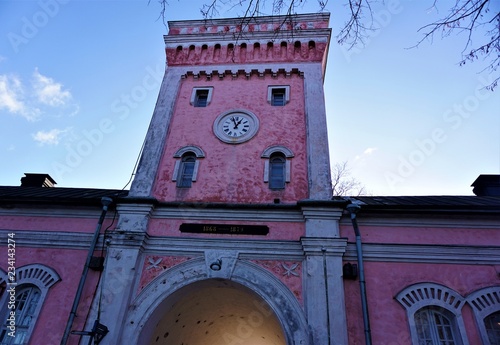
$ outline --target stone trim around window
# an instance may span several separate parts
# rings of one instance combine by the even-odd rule
[[[61,279],[57,272],[51,268],[41,264],[29,264],[16,269],[16,290],[20,290],[24,287],[34,286],[40,290],[41,294],[40,299],[33,314],[34,316],[31,321],[27,333],[27,339],[24,340],[28,342],[35,326],[43,304],[49,289],[51,287]],[[4,307],[8,301],[9,294],[5,290],[0,298],[0,310],[8,311],[8,308]],[[8,283],[8,275],[0,268],[0,287]],[[2,316],[2,320],[4,320],[3,315]]]
[[[480,334],[483,344],[490,344],[484,320],[485,318],[494,313],[500,311],[500,286],[493,286],[491,287],[487,287],[476,291],[467,296],[466,302],[472,307],[476,321]]]
[[[265,149],[260,157],[265,159],[264,166],[264,174],[263,179],[265,183],[269,183],[269,164],[271,155],[278,153],[285,155],[285,170],[286,168],[285,177],[285,182],[288,183],[291,181],[291,160],[294,156],[293,152],[285,146],[279,145],[274,145]]]
[[[176,158],[173,175],[172,177],[172,181],[177,181],[180,173],[182,158],[186,153],[193,153],[196,158],[194,169],[192,177],[192,181],[194,182],[197,180],[197,176],[199,167],[199,159],[205,157],[205,153],[200,147],[196,146],[185,146],[176,151],[173,157]]]
[[[465,325],[462,317],[461,310],[466,300],[458,293],[448,287],[434,283],[417,283],[406,288],[396,295],[395,298],[406,310],[410,328],[412,344],[419,345],[418,338],[414,317],[416,312],[425,307],[440,307],[450,312],[454,317],[454,321],[457,332],[456,337],[459,342],[457,345],[469,345],[466,334]]]
[[[272,105],[273,106],[283,106],[289,103],[290,99],[290,86],[288,85],[271,85],[273,86],[268,86],[267,99],[268,103]],[[282,88],[284,92],[284,96],[282,100],[282,104],[280,101],[280,104],[275,104],[274,99],[274,93],[279,90],[281,90]]]
[[[213,87],[209,86],[211,87],[195,87],[193,88],[190,100],[190,104],[195,107],[205,107],[209,105],[211,101],[213,92]],[[203,95],[203,99],[199,97]]]

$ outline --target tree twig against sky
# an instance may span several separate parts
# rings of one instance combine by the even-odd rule
[[[487,66],[481,73],[491,74],[492,82],[485,88],[492,90],[496,88],[500,79],[498,68],[500,64],[500,6],[497,0],[456,0],[452,1],[438,0],[429,1],[431,9],[445,14],[438,20],[415,29],[423,33],[422,39],[416,43],[415,47],[433,39],[436,34],[445,37],[455,33],[467,32],[463,50],[459,64],[461,65],[483,59]],[[230,8],[241,7],[244,11],[242,18],[242,27],[249,24],[253,17],[265,15],[283,15],[289,17],[298,12],[306,0],[207,0],[200,10],[203,18],[208,19],[219,17],[219,8]],[[332,0],[336,1],[343,1],[348,14],[348,19],[336,35],[337,43],[345,45],[350,49],[356,46],[363,46],[368,35],[368,31],[375,30],[372,5],[385,2],[381,0]],[[168,0],[157,0],[161,7],[160,15],[164,21],[168,8]],[[316,0],[318,7],[318,11],[323,11],[328,3],[328,0]]]
[[[453,31],[466,32],[467,36],[462,53],[461,65],[477,60],[481,58],[489,62],[485,72],[493,74],[494,79],[486,88],[492,90],[497,86],[500,76],[496,72],[500,64],[500,15],[498,2],[492,5],[491,0],[456,0],[454,5],[447,10],[447,14],[439,20],[424,26],[419,31],[423,32],[424,36],[417,44],[417,46],[439,34],[443,37],[449,36]],[[477,29],[485,28],[486,34],[480,38],[475,34]],[[439,1],[435,0],[431,8],[439,11]]]
[[[347,161],[339,163],[335,163],[332,168],[332,192],[333,196],[354,196],[367,195],[365,187],[355,178],[351,174]]]

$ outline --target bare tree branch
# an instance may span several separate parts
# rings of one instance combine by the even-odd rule
[[[417,42],[416,47],[420,46],[424,41],[431,40],[437,34],[441,33],[441,37],[447,37],[453,32],[467,32],[467,37],[459,64],[461,65],[478,60],[481,56],[485,62],[489,60],[488,65],[482,72],[487,72],[494,75],[500,64],[500,13],[489,9],[492,0],[455,0],[455,4],[449,9],[448,14],[443,17],[439,20],[426,25],[418,30],[424,33],[423,38]],[[486,42],[475,47],[473,36],[480,28],[488,28],[482,39],[486,38]],[[490,84],[486,86],[486,89],[493,90],[497,87],[500,75],[497,75]],[[438,0],[435,0],[432,7],[437,10]]]
[[[351,172],[347,161],[342,162],[334,164],[332,168],[332,184],[333,196],[355,196],[366,195],[367,193],[365,188],[358,180],[351,176]]]
[[[498,9],[498,0],[454,0],[450,6],[450,1],[438,0],[433,0],[431,8],[437,10],[439,5],[444,4],[448,9],[447,14],[440,19],[424,26],[417,31],[423,32],[423,37],[413,47],[417,47],[426,41],[431,41],[436,34],[446,38],[455,32],[460,33],[465,31],[467,35],[459,64],[461,65],[481,59],[489,65],[480,72],[493,75],[493,81],[486,88],[492,91],[496,88],[500,79],[498,68],[500,64],[500,13]],[[307,0],[269,0],[268,4],[265,0],[208,0],[200,10],[204,19],[209,20],[219,15],[219,8],[223,6],[240,7],[245,9],[240,24],[242,28],[250,24],[253,18],[264,15],[282,15],[286,17],[276,31],[276,35],[284,28],[294,28],[293,16]],[[339,44],[345,45],[350,49],[356,46],[364,45],[369,31],[375,30],[372,5],[383,0],[338,0],[344,2],[349,14],[349,18],[338,33],[336,37]],[[161,6],[160,16],[165,24],[165,17],[168,0],[157,0]],[[324,10],[329,0],[317,0],[319,12]],[[242,39],[244,29],[235,35],[235,39]],[[270,9],[270,13],[263,12],[266,8]]]

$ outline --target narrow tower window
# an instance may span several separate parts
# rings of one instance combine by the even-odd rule
[[[176,186],[180,188],[189,188],[192,186],[192,182],[196,182],[199,166],[199,159],[205,157],[205,155],[201,148],[194,146],[187,146],[181,148],[174,154],[174,158],[177,158],[174,169],[172,180],[176,182]]]
[[[290,98],[290,86],[269,86],[268,89],[268,102],[273,106],[284,106],[289,102]]]
[[[269,188],[274,190],[281,189],[285,189],[285,181],[286,169],[285,163],[286,161],[284,155],[280,153],[275,153],[270,157],[269,164]]]
[[[179,177],[177,180],[177,187],[185,188],[189,188],[191,187],[195,170],[196,157],[194,153],[190,152],[183,155],[180,166],[179,173]]]
[[[212,97],[212,93],[213,87],[206,87],[202,88],[196,87],[197,88],[193,88],[193,91],[191,97],[190,104],[194,106],[195,107],[207,107],[210,103]]]
[[[286,183],[290,182],[291,178],[291,160],[294,156],[291,150],[281,145],[269,146],[262,154],[261,157],[265,159],[264,168],[264,182],[268,184],[269,189],[274,190],[281,190],[285,188]]]

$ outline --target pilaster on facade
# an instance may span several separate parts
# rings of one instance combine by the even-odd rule
[[[119,214],[119,218],[117,227],[115,231],[120,232],[146,232],[149,220],[154,209],[154,204],[149,204],[136,203],[134,204],[117,204],[117,210]]]
[[[347,239],[341,238],[318,238],[302,238],[301,241],[305,255],[303,280],[304,292],[304,306],[315,344],[348,344],[347,337],[347,323],[344,299],[344,291],[342,275],[342,258],[347,246]]]
[[[328,207],[328,202],[302,201],[298,203],[301,207],[302,213],[305,220],[306,232],[306,237],[314,237],[335,238],[339,238],[339,221],[342,216],[343,209],[337,205],[334,204]]]

